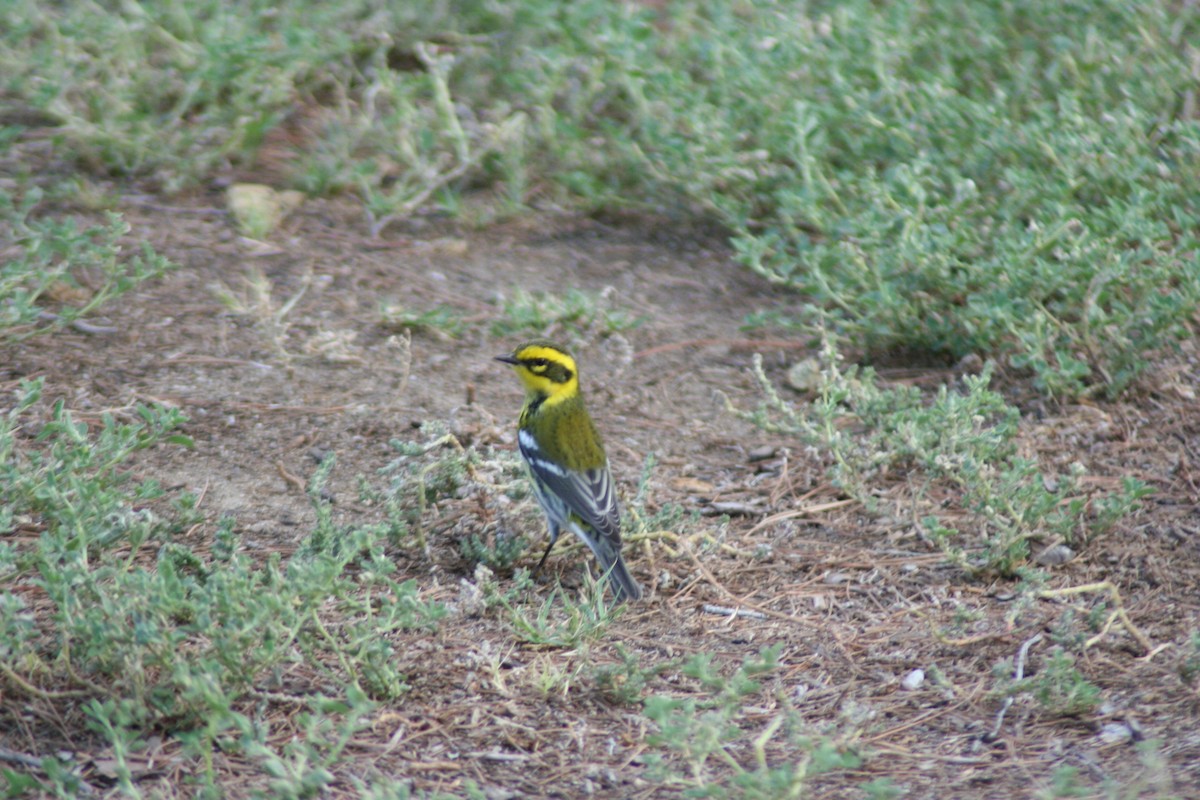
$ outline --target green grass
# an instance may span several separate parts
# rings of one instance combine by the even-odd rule
[[[643,320],[616,306],[614,299],[615,291],[608,290],[594,294],[569,288],[561,292],[529,292],[519,289],[502,301],[501,315],[491,324],[490,332],[493,337],[502,338],[517,335],[548,335],[565,329],[580,332],[595,331],[603,335],[636,328]]]
[[[831,338],[826,337],[814,402],[794,405],[779,394],[756,357],[755,372],[764,398],[754,411],[732,410],[766,430],[796,436],[829,456],[828,473],[833,483],[870,511],[909,519],[913,528],[939,546],[950,561],[976,576],[1020,576],[1036,584],[1044,573],[1032,560],[1036,544],[1054,541],[1081,548],[1110,531],[1119,521],[1134,514],[1151,490],[1141,481],[1126,477],[1120,490],[1100,495],[1085,493],[1079,485],[1082,465],[1064,474],[1047,473],[1037,462],[1016,454],[1019,413],[991,388],[992,364],[977,376],[966,376],[960,388],[941,387],[930,397],[913,387],[883,387],[872,370],[844,366]],[[892,474],[904,475],[904,490],[898,494],[878,491]],[[956,498],[933,503],[929,497]]]
[[[73,325],[89,332],[105,332],[110,326],[94,326],[84,318],[146,281],[161,275],[175,266],[145,244],[138,255],[123,256],[122,240],[131,230],[118,213],[106,213],[104,223],[82,227],[70,216],[45,216],[34,213],[44,197],[40,188],[28,191],[17,206],[12,197],[0,193],[0,238],[17,244],[8,260],[0,264],[0,344],[10,343]]]
[[[1200,33],[1200,15],[1165,4],[1076,3],[1050,4],[1001,1],[982,3],[809,4],[805,13],[727,3],[680,7],[667,58],[632,85],[655,114],[635,130],[645,171],[712,212],[735,230],[734,243],[744,263],[771,280],[799,290],[808,321],[827,316],[855,345],[873,352],[896,350],[951,359],[971,353],[1005,356],[1051,394],[1116,393],[1130,384],[1152,353],[1184,336],[1200,295],[1197,242],[1200,124],[1180,115],[1180,94],[1195,90],[1185,45]]]
[[[442,609],[421,599],[415,582],[395,580],[395,565],[383,553],[387,527],[337,528],[317,496],[333,460],[329,458],[312,483],[318,523],[291,558],[256,557],[244,547],[232,518],[217,523],[209,547],[197,548],[185,531],[202,521],[189,494],[169,501],[156,481],[131,479],[126,463],[138,451],[160,444],[190,447],[189,439],[174,431],[186,420],[176,409],[137,406],[124,421],[107,414],[94,425],[80,423],[58,402],[43,421],[37,418],[41,384],[24,383],[12,409],[0,419],[0,532],[8,541],[0,547],[0,671],[9,694],[49,713],[83,716],[83,724],[111,748],[121,789],[136,795],[125,761],[155,731],[176,738],[199,766],[193,778],[211,790],[219,783],[210,757],[214,746],[242,753],[278,781],[307,784],[324,780],[322,769],[335,761],[346,734],[374,703],[398,699],[406,690],[403,659],[398,659],[388,634],[435,625]],[[314,687],[292,697],[324,715],[310,718],[321,736],[305,739],[303,754],[279,752],[269,745],[263,693],[266,677],[281,674],[302,661],[326,684],[344,687],[345,695],[328,697]],[[70,784],[71,775],[43,762],[47,784]],[[22,432],[40,420],[36,439]]]
[[[862,764],[858,754],[834,735],[808,729],[784,697],[775,698],[781,708],[777,714],[747,713],[747,708],[762,689],[760,678],[777,668],[781,646],[766,647],[755,657],[747,658],[731,676],[723,675],[706,655],[693,656],[681,669],[682,676],[697,683],[701,689],[692,696],[651,695],[644,701],[644,713],[658,728],[649,741],[657,750],[647,755],[649,777],[691,796],[726,798],[796,798],[805,796],[808,782],[815,776],[831,771],[850,770]]]
[[[408,329],[414,331],[429,333],[439,339],[453,339],[463,334],[468,328],[461,311],[445,305],[439,305],[429,309],[419,310],[396,303],[384,303],[380,309],[381,324],[387,329],[401,331]]]
[[[284,182],[313,194],[356,194],[373,231],[423,208],[461,209],[463,195],[484,187],[508,210],[545,201],[585,208],[660,209],[712,218],[727,227],[743,264],[796,292],[795,319],[809,326],[824,318],[860,349],[950,360],[971,353],[1003,357],[1050,395],[1119,393],[1139,377],[1148,359],[1185,336],[1199,301],[1200,125],[1180,112],[1196,90],[1187,48],[1200,34],[1200,10],[1161,1],[1131,5],[1102,0],[1053,5],[1010,0],[916,3],[675,3],[658,15],[644,7],[600,2],[415,3],[384,10],[364,1],[274,7],[260,2],[144,3],[115,14],[85,3],[55,8],[20,0],[0,11],[0,60],[8,96],[29,115],[54,123],[58,148],[90,172],[152,178],[167,190],[203,182],[229,164],[252,166],[276,128],[289,131]]]
[[[468,321],[460,310],[444,305],[421,310],[396,303],[384,303],[380,310],[381,325],[388,330],[408,330],[427,334],[440,339],[461,338],[471,331],[486,329],[488,335],[495,339],[555,335],[603,336],[634,329],[646,320],[619,306],[611,289],[599,292],[587,292],[571,288],[561,292],[529,292],[517,287],[511,295],[500,300],[497,312],[486,326]]]

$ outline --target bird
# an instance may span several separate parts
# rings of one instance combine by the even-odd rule
[[[617,603],[641,599],[642,591],[621,557],[620,510],[605,450],[581,392],[576,360],[564,347],[542,338],[520,344],[508,355],[496,356],[496,360],[513,366],[527,393],[518,421],[518,447],[531,475],[535,495],[547,519],[550,541],[533,574],[539,573],[562,530],[570,530],[587,545],[604,571]]]

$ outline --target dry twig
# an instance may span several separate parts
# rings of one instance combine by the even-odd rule
[[[1087,593],[1107,593],[1115,607],[1107,619],[1101,631],[1086,641],[1083,646],[1085,650],[1102,640],[1115,622],[1119,622],[1143,649],[1143,655],[1150,655],[1156,651],[1153,644],[1130,619],[1125,609],[1122,597],[1116,585],[1108,581],[1093,583],[1059,589],[1038,591],[1037,596],[1044,599],[1070,596]]]
[[[766,615],[761,612],[739,608],[733,608],[711,604],[704,604],[701,609],[706,613],[732,617],[745,617],[755,619],[766,619]]]
[[[1024,677],[1025,664],[1030,648],[1043,639],[1043,634],[1039,633],[1022,643],[1018,651],[1013,677],[1015,682],[1020,682]],[[1011,695],[1004,698],[1001,708],[997,714],[992,730],[983,736],[983,740],[988,742],[995,741],[998,737],[1005,716],[1014,701]]]

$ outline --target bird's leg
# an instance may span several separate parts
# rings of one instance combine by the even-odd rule
[[[532,573],[531,577],[536,577],[542,568],[553,547],[553,539],[547,547],[543,555]]]
[[[558,537],[559,530],[557,526],[550,524],[550,541],[544,553],[530,576],[535,578],[539,573],[548,557]]]

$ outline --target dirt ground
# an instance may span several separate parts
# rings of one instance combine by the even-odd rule
[[[382,485],[379,470],[396,457],[389,440],[421,441],[423,424],[440,420],[475,443],[515,443],[514,425],[522,394],[511,371],[491,360],[525,336],[495,337],[488,330],[513,290],[608,292],[608,303],[645,320],[627,331],[546,332],[575,342],[585,387],[624,496],[633,495],[646,454],[657,454],[647,506],[737,510],[727,521],[705,514],[698,526],[728,546],[704,551],[664,539],[629,545],[625,557],[648,593],[588,653],[593,662],[619,663],[618,643],[647,665],[709,652],[728,671],[768,644],[782,643],[781,668],[766,678],[758,712],[768,719],[781,693],[791,698],[814,733],[851,736],[864,761],[860,769],[812,779],[812,797],[862,797],[865,782],[887,776],[910,797],[975,798],[1029,797],[1048,789],[1056,767],[1077,767],[1079,783],[1102,797],[1106,780],[1125,786],[1115,797],[1200,797],[1200,693],[1180,677],[1192,632],[1200,630],[1200,404],[1189,389],[1200,384],[1195,348],[1170,357],[1145,390],[1121,402],[1066,406],[1028,400],[1017,381],[1005,389],[1022,401],[1025,448],[1059,470],[1078,460],[1100,486],[1134,475],[1156,490],[1145,510],[1053,572],[1053,588],[1112,581],[1130,618],[1154,647],[1148,654],[1121,625],[1113,625],[1076,664],[1104,693],[1100,712],[1080,718],[1051,717],[1020,695],[999,724],[994,666],[1043,633],[1026,651],[1031,673],[1044,664],[1055,627],[1069,609],[1084,617],[1110,598],[1094,591],[1039,601],[1010,624],[1014,584],[974,582],[948,565],[903,519],[872,517],[829,486],[819,454],[727,414],[718,391],[746,409],[759,399],[748,366],[758,351],[774,376],[809,353],[802,342],[741,327],[747,313],[799,303],[736,265],[719,235],[666,222],[542,216],[471,231],[437,221],[368,238],[359,210],[336,202],[308,202],[263,247],[239,238],[217,195],[170,201],[131,197],[120,207],[137,239],[145,239],[182,267],[106,310],[116,334],[65,332],[13,346],[0,363],[0,385],[44,375],[47,401],[60,398],[82,418],[152,400],[182,407],[195,448],[157,447],[139,466],[174,492],[198,492],[206,518],[234,515],[249,547],[288,554],[311,526],[314,514],[301,485],[315,470],[314,449],[338,457],[329,486],[338,522],[379,522],[383,511],[358,501],[358,475]],[[611,703],[583,674],[564,691],[539,691],[537,678],[549,668],[578,669],[575,653],[523,645],[502,617],[459,614],[443,619],[436,633],[414,633],[396,643],[412,688],[348,746],[340,777],[377,771],[411,778],[417,790],[461,792],[472,779],[492,797],[678,797],[681,791],[646,780],[647,737],[655,732],[638,705]],[[397,552],[401,575],[417,579],[429,599],[455,602],[472,571],[459,553],[456,528],[432,525],[431,553]],[[275,342],[296,357],[282,358],[266,330],[226,310],[211,287],[219,282],[237,291],[252,268],[261,269],[280,303],[313,277]],[[448,304],[470,323],[459,339],[417,330],[407,354],[380,320],[380,304],[391,300],[419,310]],[[550,578],[578,587],[585,554],[561,545],[549,562]],[[952,369],[910,366],[880,370],[886,379],[933,385],[958,378]],[[178,766],[144,777],[145,791],[185,795]],[[0,745],[37,751],[6,712]],[[515,514],[533,543],[525,567],[539,556],[542,532],[532,513]],[[82,730],[53,745],[99,760]],[[690,688],[667,676],[649,682],[648,693],[687,693]],[[233,797],[245,764],[229,757],[221,765]],[[705,604],[757,609],[761,618],[710,614]],[[928,678],[912,690],[900,682],[918,667]],[[1145,740],[1156,740],[1157,763],[1138,752]],[[904,476],[892,476],[879,492],[903,491]],[[453,519],[452,501],[432,513]],[[290,736],[282,707],[278,735]]]

